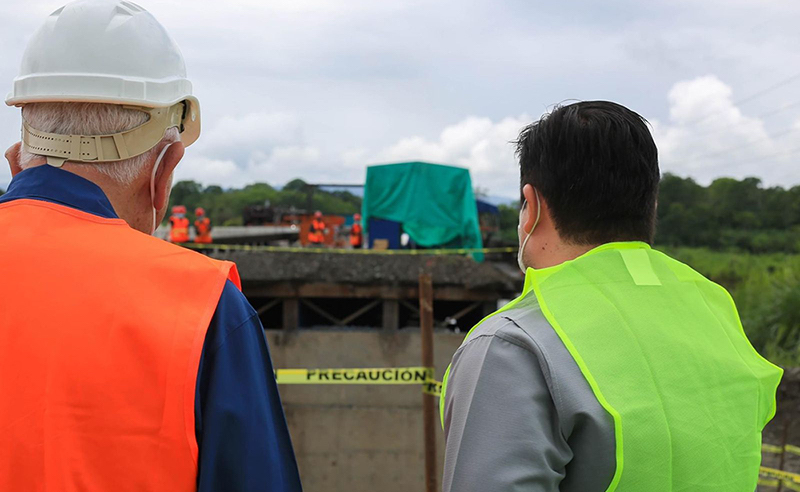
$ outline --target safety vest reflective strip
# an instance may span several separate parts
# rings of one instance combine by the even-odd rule
[[[783,371],[760,357],[746,338],[733,302],[726,291],[689,268],[642,243],[611,243],[595,249],[580,258],[548,269],[528,270],[523,295],[503,310],[538,306],[577,363],[603,408],[614,418],[616,445],[616,471],[607,491],[638,492],[669,492],[675,490],[699,490],[717,492],[755,489],[759,471],[761,430],[775,414],[775,393]]]
[[[0,226],[4,232],[0,255],[5,282],[0,283],[0,362],[0,420],[4,424],[0,444],[0,490],[51,491],[196,491],[198,447],[195,436],[194,408],[197,373],[205,335],[227,279],[239,285],[239,278],[233,263],[217,261],[131,229],[123,220],[98,217],[56,204],[26,199],[0,204]]]

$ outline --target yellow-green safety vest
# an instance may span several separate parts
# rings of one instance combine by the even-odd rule
[[[548,268],[527,270],[523,294],[491,317],[535,296],[535,301],[576,362],[602,407],[613,417],[616,449],[616,472],[607,491],[636,492],[727,492],[752,491],[756,488],[761,455],[761,430],[775,414],[775,395],[783,370],[762,358],[751,345],[744,332],[734,302],[726,290],[688,267],[641,242],[607,243],[573,260]],[[442,420],[449,368],[444,379],[440,407]]]

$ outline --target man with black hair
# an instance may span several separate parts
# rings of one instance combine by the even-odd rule
[[[760,357],[745,336],[730,294],[688,267],[651,248],[654,234],[659,175],[657,150],[645,120],[635,112],[612,102],[590,101],[558,107],[522,131],[516,145],[521,173],[520,249],[517,260],[526,277],[522,295],[471,329],[445,376],[440,412],[447,442],[443,486],[444,492],[599,492],[615,490],[619,492],[752,492],[756,488],[760,462],[761,431],[775,413],[775,392],[783,371]]]

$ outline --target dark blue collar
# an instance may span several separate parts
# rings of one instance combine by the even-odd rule
[[[105,218],[119,218],[102,189],[90,181],[70,172],[59,169],[49,165],[41,165],[23,171],[16,175],[11,182],[6,193],[0,197],[0,204],[17,199],[32,199],[45,201],[62,205]]]

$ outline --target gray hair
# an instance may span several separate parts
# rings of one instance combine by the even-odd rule
[[[134,128],[148,121],[148,115],[141,111],[110,104],[74,102],[27,103],[22,109],[22,117],[33,128],[44,132],[68,135],[103,135],[117,133]],[[130,185],[142,172],[148,163],[155,158],[157,146],[143,154],[120,161],[93,163],[69,162],[75,165],[90,167],[124,185]],[[34,161],[42,156],[21,149],[19,162],[22,169],[29,168]],[[163,141],[176,141],[180,138],[177,128],[171,128],[166,131]]]

